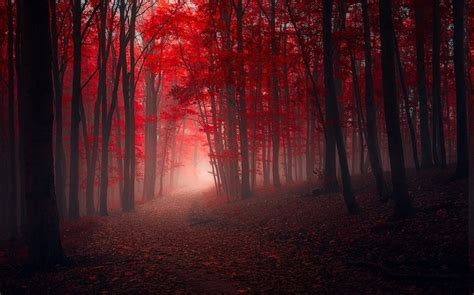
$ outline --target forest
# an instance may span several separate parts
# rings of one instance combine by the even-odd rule
[[[474,200],[468,199],[474,188],[470,167],[474,167],[472,154],[474,119],[474,1],[466,0],[4,0],[0,1],[0,266],[0,294],[47,293],[199,293],[210,294],[259,293],[456,293],[474,289],[473,277],[468,271],[474,266]]]

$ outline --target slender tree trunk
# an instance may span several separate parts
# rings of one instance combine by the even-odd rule
[[[136,86],[135,79],[135,46],[136,24],[136,18],[138,13],[137,0],[131,0],[131,14],[129,26],[129,47],[130,52],[129,56],[130,60],[129,87],[130,92],[129,96],[130,104],[130,130],[129,134],[130,148],[130,188],[128,194],[126,211],[130,211],[134,209],[135,203],[135,187],[136,165],[135,140],[135,90]]]
[[[273,185],[277,188],[281,186],[279,167],[280,128],[280,119],[279,96],[279,88],[278,73],[277,62],[278,54],[276,30],[276,0],[270,0],[270,20],[269,18],[270,25],[271,47],[271,110],[273,118],[271,122],[272,140],[272,167]]]
[[[157,90],[155,87],[156,79],[156,75],[150,72],[146,74],[145,78],[146,86],[146,109],[145,109],[147,121],[145,124],[145,153],[147,160],[145,161],[144,196],[145,201],[155,198],[156,172],[156,168],[157,159],[156,155],[157,149],[157,119],[158,111]],[[160,88],[161,78],[159,78],[158,86]]]
[[[116,62],[115,74],[112,91],[110,107],[107,112],[107,86],[105,78],[101,87],[102,115],[101,113],[102,124],[102,144],[100,174],[99,207],[100,215],[104,216],[108,215],[108,201],[107,197],[108,191],[108,162],[109,155],[108,151],[110,135],[112,126],[112,121],[118,98],[118,92],[121,70],[122,72],[122,64],[120,57],[126,49],[125,43],[121,42],[119,48],[119,57]],[[102,75],[106,75],[107,63],[107,59],[105,56],[102,60],[103,63],[101,69]],[[124,38],[125,34],[124,26],[120,26],[120,34],[121,38]]]
[[[394,41],[396,62],[397,71],[400,82],[402,89],[402,94],[404,102],[406,116],[410,134],[411,149],[416,170],[418,171],[420,169],[420,165],[418,156],[418,152],[415,127],[414,118],[416,119],[415,108],[412,109],[410,102],[404,73],[401,61],[401,57],[397,39],[394,32]]]
[[[22,11],[21,24],[21,65],[23,69],[29,69],[23,73],[24,103],[21,107],[21,111],[24,115],[24,129],[22,130],[25,142],[23,153],[25,164],[25,183],[29,184],[24,187],[26,200],[27,226],[28,232],[29,262],[32,267],[47,267],[65,261],[60,239],[59,226],[59,219],[55,196],[53,158],[53,87],[51,61],[51,37],[50,33],[48,0],[40,0],[30,1],[20,0],[18,8]]]
[[[469,174],[468,160],[469,150],[468,141],[467,118],[466,80],[465,59],[464,51],[465,41],[464,31],[465,0],[453,0],[452,3],[453,7],[454,29],[454,62],[455,70],[456,92],[456,98],[457,130],[456,134],[457,138],[457,163],[455,175],[455,178],[466,178]]]
[[[25,148],[24,130],[25,122],[25,117],[24,112],[22,112],[24,101],[24,88],[23,79],[24,69],[22,65],[22,42],[21,42],[23,31],[23,14],[21,6],[24,5],[22,1],[18,0],[16,3],[16,23],[15,46],[15,59],[16,81],[16,86],[17,102],[18,106],[17,110],[18,114],[19,131],[18,136],[18,148],[19,152],[18,163],[18,176],[19,180],[18,193],[19,204],[20,222],[21,230],[26,230],[27,223],[26,200],[25,195],[26,191],[25,186],[26,181],[25,174],[25,160],[23,151]]]
[[[289,76],[288,63],[286,60],[283,64],[283,73],[284,95],[285,101],[286,123],[286,135],[285,133],[286,140],[286,150],[287,168],[286,172],[288,184],[293,182],[292,166],[293,168],[293,153],[292,149],[291,128],[292,122],[290,100],[290,95]],[[287,34],[286,23],[284,27],[283,50],[283,55],[286,59],[287,55]]]
[[[332,122],[333,128],[333,134],[328,134],[333,136],[337,145],[338,154],[340,163],[341,173],[343,185],[343,193],[345,202],[349,213],[355,213],[357,210],[357,204],[353,194],[346,153],[343,140],[343,136],[340,124],[339,113],[336,99],[336,95],[333,72],[331,29],[332,13],[332,0],[323,0],[323,40],[324,62],[325,84],[327,101],[326,102],[328,111],[327,116],[329,122]]]
[[[94,194],[96,167],[98,158],[99,132],[101,103],[103,105],[102,99],[107,93],[106,79],[107,71],[107,59],[109,54],[110,46],[112,40],[109,32],[109,44],[106,45],[106,30],[107,22],[108,0],[101,0],[100,14],[99,41],[98,63],[99,71],[99,77],[97,97],[94,108],[93,142],[91,160],[89,164],[88,164],[86,184],[86,211],[87,215],[91,215],[95,213],[94,202]]]
[[[237,40],[238,66],[237,89],[239,105],[239,128],[240,142],[241,164],[242,171],[241,172],[241,197],[246,198],[251,195],[250,186],[249,159],[249,152],[247,130],[247,118],[246,99],[245,78],[244,61],[243,56],[244,52],[243,45],[243,19],[244,13],[243,0],[237,0],[236,10],[237,22]]]
[[[427,101],[426,86],[425,54],[424,45],[425,41],[424,18],[424,11],[423,0],[415,0],[416,40],[417,80],[417,87],[420,109],[420,123],[421,143],[422,157],[421,168],[428,168],[432,166],[432,155],[430,138],[429,127],[429,118]]]
[[[81,29],[82,7],[80,0],[73,0],[73,70],[71,120],[70,168],[69,210],[69,218],[74,220],[79,218],[79,201],[78,197],[79,191],[79,126],[81,118],[80,119],[81,91],[81,43]]]
[[[374,177],[376,181],[377,190],[380,198],[385,199],[387,194],[386,184],[385,183],[380,155],[380,149],[378,143],[377,128],[376,107],[374,101],[373,79],[372,72],[372,51],[369,15],[368,11],[367,0],[362,0],[362,4],[364,24],[364,40],[365,44],[364,48],[365,60],[365,95],[367,118],[367,146],[369,159]]]
[[[382,75],[384,102],[385,119],[387,132],[393,190],[393,198],[395,202],[395,217],[403,217],[409,215],[412,209],[408,196],[406,181],[404,159],[400,129],[399,118],[396,95],[394,69],[395,71],[394,59],[394,46],[392,14],[392,4],[391,0],[381,0],[379,4],[380,22],[381,53]]]
[[[63,141],[63,123],[62,116],[63,118],[62,107],[63,85],[61,78],[61,74],[59,68],[58,36],[57,27],[57,15],[56,0],[50,0],[51,18],[52,53],[52,69],[54,89],[55,122],[56,139],[55,142],[55,155],[54,159],[55,169],[55,179],[56,195],[58,206],[59,215],[63,217],[67,216],[65,184],[65,153]]]
[[[440,5],[440,0],[433,0],[433,40],[432,61],[433,81],[432,85],[433,105],[433,145],[433,154],[435,163],[443,168],[446,168],[446,157],[444,137],[443,115],[441,101],[441,86],[440,63],[440,40],[441,32]]]
[[[313,125],[314,123],[313,116],[314,118],[313,105],[313,100],[314,98],[312,94],[314,93],[315,89],[312,89],[313,93],[308,93],[309,91],[306,92],[306,133],[305,152],[306,156],[305,161],[306,159],[306,178],[309,180],[313,179],[314,175],[313,173],[314,165],[314,155],[312,151],[314,143],[314,132],[313,134],[314,129]],[[309,75],[306,75],[307,79]]]
[[[16,139],[15,126],[15,114],[14,110],[15,96],[14,88],[15,84],[14,61],[14,43],[13,10],[13,5],[11,0],[7,0],[8,28],[8,42],[7,46],[8,64],[8,127],[9,149],[9,156],[10,158],[8,162],[9,170],[8,172],[9,176],[9,188],[10,188],[8,201],[10,214],[9,217],[10,237],[15,239],[17,230],[17,153]]]

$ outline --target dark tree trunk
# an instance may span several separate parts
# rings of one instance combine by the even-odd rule
[[[51,37],[50,33],[48,0],[20,0],[19,8],[22,12],[21,24],[22,28],[21,39],[21,65],[23,70],[24,103],[21,107],[21,111],[24,115],[24,125],[23,134],[25,142],[23,153],[25,164],[25,181],[28,185],[24,187],[26,202],[29,256],[29,262],[32,267],[48,267],[65,260],[61,244],[59,230],[59,220],[56,202],[54,182],[53,153],[53,89],[51,59]]]
[[[234,83],[234,70],[232,62],[229,62],[225,69],[225,78],[224,93],[226,101],[227,114],[226,123],[226,138],[227,148],[230,152],[230,156],[226,162],[228,171],[227,175],[228,179],[228,192],[230,196],[235,197],[238,195],[239,188],[238,161],[237,162],[238,154],[237,132],[236,127],[237,124],[236,119],[236,99]],[[224,24],[223,35],[223,47],[229,57],[233,55],[233,50],[231,26],[231,9],[226,4],[222,4],[221,13],[221,18]]]
[[[426,86],[425,54],[424,45],[425,41],[424,18],[424,9],[423,0],[415,0],[415,10],[416,32],[416,53],[417,75],[417,87],[420,109],[420,123],[421,145],[422,157],[421,168],[428,168],[432,166],[432,155],[430,138],[429,127],[429,118],[427,101]]]
[[[291,128],[292,122],[290,100],[289,72],[288,66],[288,62],[286,60],[283,64],[283,73],[284,95],[285,101],[286,123],[286,131],[285,135],[286,139],[286,148],[287,170],[286,168],[287,182],[289,183],[293,183],[293,175],[292,171],[293,163],[293,155],[291,133]],[[283,56],[287,59],[287,30],[285,24],[284,28],[283,49]]]
[[[145,125],[145,154],[146,158],[144,172],[144,193],[143,198],[146,200],[152,200],[155,196],[156,174],[156,168],[157,158],[156,154],[157,150],[157,126],[158,104],[157,93],[161,83],[160,84],[161,78],[158,78],[158,84],[156,87],[156,75],[150,72],[145,74],[146,92],[146,99],[145,118],[147,118]]]
[[[80,0],[73,0],[73,72],[72,93],[71,116],[71,123],[70,166],[70,178],[69,201],[69,218],[74,220],[79,218],[79,201],[78,197],[79,189],[79,128],[81,117],[80,119],[81,91],[81,39],[81,29],[82,7]]]
[[[243,19],[244,13],[243,0],[237,0],[236,10],[237,22],[237,41],[238,63],[238,73],[237,90],[239,105],[239,126],[241,163],[241,197],[246,198],[251,195],[250,186],[249,157],[249,152],[247,130],[247,116],[246,99],[245,78],[244,61],[243,56],[244,52],[243,45]]]
[[[401,58],[397,39],[394,32],[395,55],[397,63],[396,62],[397,71],[401,86],[402,90],[402,94],[404,101],[405,111],[410,134],[410,139],[413,158],[416,170],[418,171],[420,169],[420,165],[418,155],[416,135],[414,120],[413,118],[416,118],[414,108],[412,113],[408,94],[408,90],[406,84],[405,77],[401,61]]]
[[[100,216],[108,215],[108,166],[109,156],[108,149],[113,117],[118,98],[118,91],[120,79],[120,75],[122,70],[122,64],[120,57],[126,49],[126,45],[124,42],[120,42],[119,51],[119,56],[116,61],[116,65],[115,69],[111,99],[109,110],[107,112],[107,85],[106,81],[107,65],[107,56],[105,51],[102,52],[103,55],[100,75],[103,75],[100,85],[102,108],[101,121],[102,119],[102,144],[100,172],[99,204]],[[125,40],[125,27],[121,25],[120,28],[120,40]],[[123,22],[124,15],[121,10],[121,22]],[[108,5],[106,0],[102,5]],[[109,39],[112,37],[109,33]]]
[[[464,18],[465,4],[465,0],[453,0],[452,3],[453,7],[454,29],[454,61],[456,85],[456,94],[457,134],[457,163],[455,175],[456,178],[464,178],[469,175],[468,166],[469,149],[468,144],[467,116],[466,81],[465,58],[464,52],[465,42]]]
[[[122,67],[122,93],[124,104],[125,137],[124,156],[124,190],[121,202],[122,211],[127,211],[131,190],[131,154],[132,144],[130,134],[132,133],[131,114],[130,87],[130,76],[128,72],[126,46],[127,48],[126,28],[125,30],[126,22],[126,18],[127,2],[124,0],[120,0],[120,41],[120,46],[124,46],[124,50],[121,50],[119,56],[119,61]]]
[[[378,144],[377,129],[376,107],[374,102],[374,98],[372,68],[372,49],[370,33],[370,26],[368,9],[367,0],[362,0],[362,4],[364,24],[364,39],[365,45],[364,49],[365,59],[365,95],[367,118],[367,141],[368,155],[374,177],[376,181],[377,189],[379,195],[382,199],[386,198],[387,192],[385,181],[384,179],[380,156],[380,149]]]
[[[440,0],[433,0],[433,40],[432,61],[433,81],[432,85],[433,105],[433,114],[432,112],[433,122],[432,126],[433,134],[433,156],[435,163],[443,168],[446,168],[446,157],[444,137],[443,116],[441,101],[441,87],[440,64],[440,44],[441,30],[440,5]]]
[[[7,47],[8,63],[8,128],[9,150],[9,159],[8,163],[9,169],[8,173],[9,177],[9,194],[8,203],[9,217],[10,237],[15,239],[17,230],[17,152],[15,128],[15,114],[14,110],[15,96],[14,88],[15,84],[14,73],[14,43],[13,10],[13,5],[11,0],[8,0],[7,4],[8,24],[8,43]]]
[[[269,18],[270,25],[271,47],[271,103],[270,101],[272,117],[273,116],[271,129],[272,145],[272,168],[273,184],[276,188],[281,186],[279,167],[280,128],[280,119],[279,96],[279,88],[278,73],[277,62],[278,54],[276,30],[276,0],[270,0],[270,20]]]
[[[56,1],[50,0],[51,18],[52,53],[52,68],[54,91],[55,121],[56,138],[55,139],[55,155],[54,159],[55,169],[55,178],[56,196],[58,205],[59,215],[63,217],[67,216],[65,185],[65,153],[63,141],[62,101],[63,91],[63,85],[59,65],[58,38],[59,38],[57,30],[57,16]]]
[[[343,136],[340,124],[339,113],[336,99],[336,95],[333,71],[331,27],[332,15],[332,0],[323,0],[323,40],[324,62],[325,83],[327,102],[327,120],[333,124],[333,134],[331,134],[335,140],[337,147],[340,164],[343,187],[344,200],[348,209],[349,213],[355,213],[357,210],[357,204],[353,195],[351,182],[345,148],[343,140]]]
[[[15,59],[16,81],[16,89],[18,109],[18,121],[19,125],[18,142],[19,157],[18,158],[18,173],[19,181],[18,192],[19,204],[20,222],[21,230],[25,230],[27,222],[25,192],[25,162],[23,150],[24,150],[25,146],[24,134],[25,116],[22,110],[24,102],[24,95],[23,74],[25,70],[22,65],[22,50],[21,45],[23,26],[22,22],[23,18],[23,13],[21,7],[24,3],[21,1],[16,1],[16,23],[15,46]]]
[[[392,4],[391,0],[381,0],[379,4],[380,22],[381,53],[382,75],[384,102],[384,108],[387,133],[393,191],[393,198],[395,202],[395,217],[403,217],[409,215],[412,210],[408,195],[406,181],[404,159],[399,121],[398,106],[396,95],[394,69],[395,71],[394,58],[394,46],[392,14]]]
[[[136,25],[136,18],[138,13],[137,0],[131,0],[131,12],[129,27],[129,53],[130,63],[129,84],[130,116],[130,131],[128,135],[130,143],[130,152],[129,150],[130,158],[130,186],[127,199],[125,211],[130,211],[134,209],[135,203],[135,187],[136,165],[135,142],[135,90],[136,86],[135,79],[135,47]]]
[[[95,213],[94,202],[94,195],[96,168],[98,157],[99,136],[100,114],[102,100],[105,96],[107,92],[106,86],[107,60],[109,48],[106,44],[106,30],[107,22],[108,0],[101,0],[100,7],[100,17],[99,15],[100,22],[98,35],[99,35],[98,61],[99,73],[99,78],[97,96],[94,108],[93,142],[91,158],[87,168],[86,201],[86,212],[89,216]]]

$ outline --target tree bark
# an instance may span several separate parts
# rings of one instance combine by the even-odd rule
[[[415,0],[415,12],[416,34],[416,54],[417,76],[417,87],[420,110],[420,123],[421,143],[422,157],[421,168],[430,168],[432,165],[432,154],[429,129],[429,118],[427,102],[426,85],[425,54],[424,45],[425,41],[424,18],[424,7],[423,2],[426,0]]]
[[[27,220],[27,231],[29,254],[29,264],[35,268],[48,267],[65,260],[61,244],[59,230],[59,219],[56,201],[54,182],[53,153],[53,89],[51,59],[51,37],[50,33],[48,0],[20,0],[18,8],[23,12],[20,22],[22,27],[21,40],[21,66],[25,70],[23,74],[24,102],[21,107],[21,111],[24,115],[24,126],[23,133],[25,144],[22,151],[25,163],[25,190]]]
[[[56,0],[50,0],[51,18],[52,54],[52,68],[54,91],[55,121],[56,140],[55,141],[55,155],[54,159],[55,169],[55,179],[56,195],[58,203],[58,210],[61,217],[67,216],[65,184],[65,160],[65,153],[63,141],[63,123],[62,116],[63,118],[62,107],[63,85],[61,79],[61,75],[59,67],[59,61],[58,40],[59,36],[57,30],[57,15]]]
[[[385,183],[380,156],[380,149],[378,144],[377,129],[376,107],[374,101],[374,97],[372,69],[372,49],[369,17],[367,0],[362,0],[362,4],[364,24],[364,40],[365,44],[364,48],[365,62],[365,95],[367,118],[367,146],[369,159],[374,177],[376,181],[377,190],[379,195],[382,199],[386,198],[387,194],[386,184]]]
[[[352,187],[346,154],[341,127],[340,124],[339,113],[336,98],[336,91],[334,82],[332,52],[332,42],[331,38],[332,30],[332,0],[323,0],[323,40],[324,62],[325,83],[327,102],[327,115],[328,121],[332,123],[333,127],[333,133],[328,135],[333,137],[337,146],[343,185],[343,190],[344,200],[349,213],[356,213],[358,208],[352,191]]]
[[[9,170],[8,172],[9,176],[9,194],[8,203],[10,212],[9,217],[10,237],[15,239],[17,230],[17,183],[17,148],[16,143],[15,120],[15,114],[14,110],[15,96],[14,88],[15,84],[14,67],[14,43],[13,10],[13,5],[11,0],[7,0],[8,28],[8,42],[7,46],[8,64],[8,127],[9,149],[9,156],[10,158],[8,162]]]
[[[420,169],[420,165],[418,155],[416,135],[414,120],[415,114],[415,109],[411,110],[411,105],[409,100],[408,91],[405,79],[404,71],[402,66],[400,52],[397,39],[394,32],[395,55],[397,63],[396,62],[397,71],[400,82],[402,89],[402,94],[404,101],[405,111],[410,134],[410,139],[413,158],[416,170],[418,171]]]
[[[276,188],[281,187],[279,168],[280,127],[280,119],[279,96],[279,88],[278,73],[277,62],[278,54],[276,30],[276,0],[270,0],[270,20],[269,18],[270,25],[271,47],[271,110],[273,118],[271,122],[272,140],[272,168],[273,184]]]
[[[456,134],[457,138],[457,163],[455,175],[455,178],[466,178],[469,174],[469,164],[468,158],[469,152],[468,141],[467,118],[466,80],[465,59],[464,51],[465,43],[464,17],[465,13],[465,0],[452,0],[453,9],[454,29],[454,63],[455,71],[456,93],[456,111],[457,117],[456,124],[457,130]]]
[[[395,202],[395,216],[400,218],[411,214],[412,210],[411,204],[408,197],[408,192],[406,182],[404,159],[399,121],[398,106],[396,97],[395,80],[394,72],[395,68],[393,57],[394,57],[394,42],[393,33],[394,35],[392,16],[392,0],[380,0],[379,5],[380,30],[381,46],[382,82],[383,86],[384,104],[385,120],[387,132],[393,191],[393,198]]]
[[[433,19],[432,62],[433,81],[432,85],[433,105],[433,112],[432,116],[433,118],[432,122],[433,142],[432,144],[433,148],[433,156],[435,163],[443,168],[446,168],[446,157],[444,137],[443,115],[441,101],[441,87],[440,64],[440,42],[441,30],[440,5],[440,0],[433,0]]]
[[[82,5],[80,0],[73,0],[73,72],[72,93],[71,116],[71,123],[70,166],[70,178],[69,201],[69,218],[75,220],[79,218],[79,201],[78,197],[79,189],[79,126],[81,118],[80,119],[81,90],[81,64],[82,60],[81,47],[82,44],[81,31]]]

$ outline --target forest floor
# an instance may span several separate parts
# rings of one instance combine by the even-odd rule
[[[180,193],[144,204],[131,213],[117,213],[107,217],[84,218],[77,222],[64,225],[62,230],[64,251],[74,262],[68,267],[58,266],[48,271],[25,276],[19,272],[22,255],[6,251],[0,252],[0,291],[2,295],[12,293],[47,294],[132,293],[142,294],[185,293],[328,293],[343,294],[418,293],[465,294],[468,286],[468,210],[467,181],[448,181],[452,171],[432,170],[409,175],[409,187],[416,213],[412,218],[397,222],[390,219],[394,204],[378,202],[373,185],[366,185],[368,177],[354,178],[355,193],[362,211],[357,215],[347,215],[341,194],[311,196],[314,185],[308,184],[289,186],[279,191],[262,190],[250,199],[228,203],[220,201],[204,193]]]

